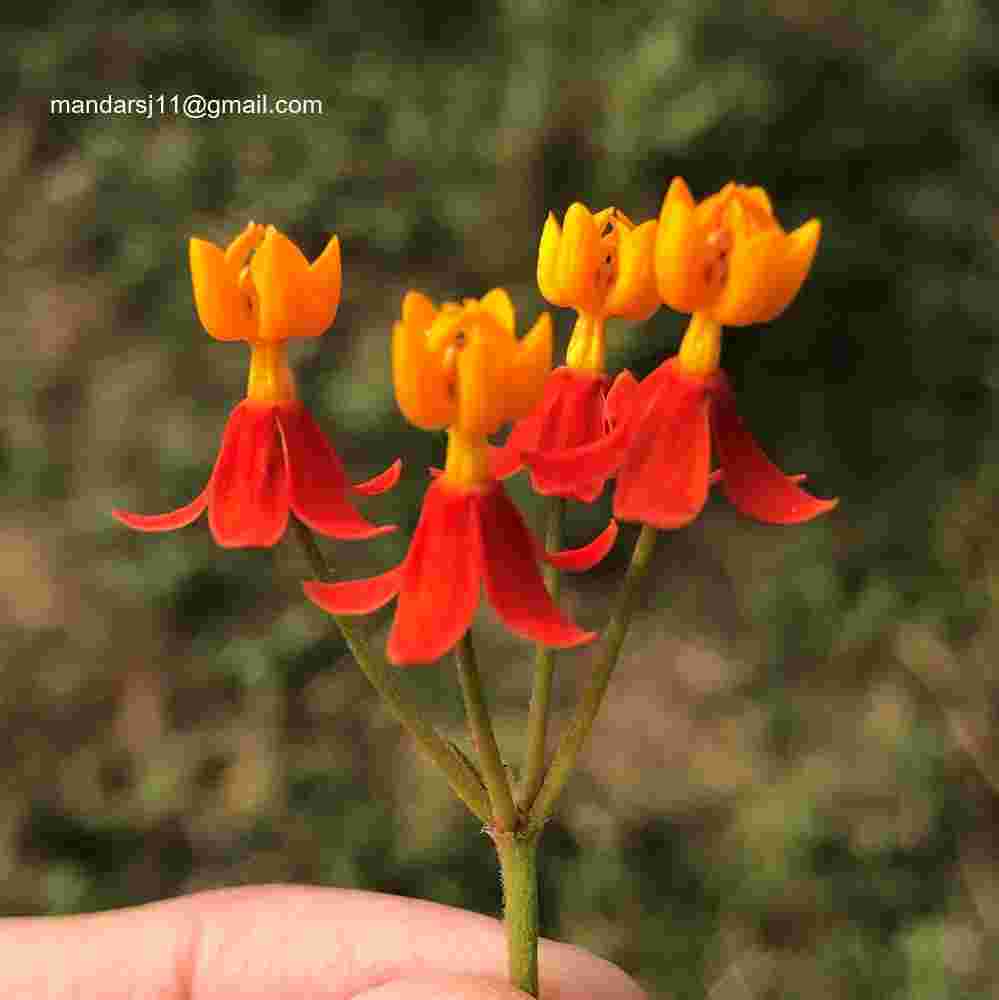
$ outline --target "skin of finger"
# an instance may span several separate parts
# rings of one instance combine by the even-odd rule
[[[356,1000],[360,997],[427,997],[427,983],[457,982],[460,997],[516,997],[505,984],[505,945],[501,923],[490,918],[424,901],[361,891],[290,886],[262,886],[211,891],[121,911],[76,917],[10,918],[0,923],[0,996],[46,1000],[79,995],[121,1000],[141,995],[146,1000]],[[613,965],[572,946],[543,941],[540,949],[541,991],[546,1000],[640,1000],[646,995],[627,975]],[[492,983],[493,994],[468,992]],[[396,988],[418,992],[375,993]]]
[[[427,977],[429,978],[399,980],[382,985],[355,995],[354,1000],[527,1000],[529,995],[507,984],[479,977]]]

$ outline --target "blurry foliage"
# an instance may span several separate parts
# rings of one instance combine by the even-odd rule
[[[245,349],[209,341],[194,317],[184,249],[190,234],[226,241],[251,217],[280,226],[314,255],[333,231],[344,243],[345,293],[336,325],[323,340],[293,348],[303,396],[335,434],[356,480],[404,454],[409,472],[398,490],[367,508],[412,529],[428,465],[441,461],[441,440],[409,429],[393,407],[385,340],[407,286],[452,298],[507,284],[525,323],[541,308],[532,273],[545,212],[613,203],[640,220],[656,212],[670,176],[682,174],[700,196],[732,178],[766,185],[788,227],[816,214],[825,228],[814,272],[785,319],[729,336],[724,357],[747,419],[779,463],[843,503],[826,521],[786,531],[743,523],[721,505],[659,549],[657,614],[638,626],[606,709],[615,744],[598,748],[547,836],[542,888],[545,930],[599,950],[669,997],[880,997],[916,1000],[994,995],[999,886],[993,847],[999,822],[997,619],[996,269],[999,216],[999,41],[994,9],[982,0],[933,0],[906,6],[811,0],[603,4],[512,0],[466,5],[234,1],[195,5],[39,3],[4,7],[2,192],[5,237],[0,439],[0,643],[0,760],[6,778],[0,815],[0,907],[9,912],[59,912],[119,905],[212,885],[285,878],[385,889],[495,912],[499,901],[487,845],[395,731],[320,614],[300,601],[301,560],[293,550],[219,552],[202,523],[179,534],[138,537],[109,522],[110,506],[163,510],[192,498],[206,479],[225,415],[241,393]],[[321,97],[323,115],[208,120],[50,115],[49,99],[196,93],[211,97]],[[676,344],[682,320],[666,313],[611,338],[611,363],[645,374]],[[527,651],[487,631],[496,653],[521,657],[492,676],[505,740],[526,703]],[[459,739],[460,719],[448,669],[409,672],[403,680]],[[405,539],[329,547],[341,571],[354,576],[398,561]],[[604,607],[623,556],[567,590],[572,611]],[[563,707],[587,658],[565,657]],[[597,525],[607,508],[572,514],[571,531]]]

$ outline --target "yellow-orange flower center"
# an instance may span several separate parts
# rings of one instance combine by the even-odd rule
[[[566,354],[566,366],[582,372],[599,375],[604,373],[606,352],[605,322],[602,316],[596,316],[586,313],[580,313],[575,323]]]
[[[419,292],[409,292],[403,301],[402,318],[393,328],[393,374],[398,404],[409,421],[428,430],[449,428],[449,442],[444,481],[462,489],[480,489],[491,483],[488,439],[505,423],[524,417],[540,401],[551,366],[552,328],[549,314],[542,314],[524,339],[516,339],[513,304],[504,289],[493,289],[482,298],[443,304],[439,310]]]
[[[739,327],[773,320],[791,303],[806,277],[815,253],[822,228],[818,220],[811,220],[787,234],[776,220],[769,198],[763,189],[729,183],[720,191],[697,204],[682,178],[674,178],[664,200],[655,241],[654,258],[656,282],[661,301],[680,312],[704,311],[722,325]]]
[[[694,312],[682,341],[677,361],[685,373],[696,376],[708,376],[718,372],[720,363],[722,327],[703,312]]]
[[[463,490],[483,489],[490,482],[488,428],[501,422],[502,397],[490,380],[478,378],[471,368],[462,379],[460,359],[463,353],[475,341],[475,349],[481,349],[480,337],[492,341],[492,351],[501,351],[508,339],[512,342],[512,331],[505,331],[488,311],[481,310],[475,300],[466,299],[458,309],[447,305],[443,311],[450,316],[438,322],[429,339],[430,349],[442,352],[442,369],[445,374],[448,397],[457,405],[454,423],[449,427],[446,461],[443,480]],[[477,396],[472,420],[462,419],[469,415],[470,394]],[[462,392],[467,398],[462,407]]]
[[[453,426],[448,431],[448,442],[445,468],[442,479],[464,491],[483,489],[491,483],[492,477],[490,472],[488,439],[484,435],[468,434]]]
[[[599,247],[600,257],[594,276],[595,291],[601,316],[606,305],[606,299],[618,276],[618,246],[621,229],[629,233],[635,225],[620,211],[612,207],[596,214],[594,218],[600,233]]]
[[[275,404],[294,401],[297,397],[294,378],[287,360],[286,341],[250,341],[251,359],[247,387],[247,398],[257,402]]]
[[[274,404],[290,402],[297,398],[294,377],[287,360],[286,341],[252,339],[248,341],[251,351],[251,358],[247,384],[247,398],[256,402]],[[255,317],[259,310],[259,297],[248,260],[241,269],[237,281],[241,302],[249,317]],[[255,252],[261,241],[258,237],[251,247],[250,256]]]

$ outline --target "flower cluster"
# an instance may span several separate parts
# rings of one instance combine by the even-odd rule
[[[562,224],[550,214],[541,235],[536,279],[546,301],[578,313],[564,364],[553,371],[551,318],[544,312],[525,336],[517,339],[513,305],[504,290],[437,306],[418,291],[407,294],[392,336],[392,365],[397,402],[408,421],[425,430],[448,432],[445,468],[433,474],[414,535],[402,564],[367,580],[305,583],[308,597],[333,615],[364,614],[399,599],[388,643],[388,658],[399,665],[434,661],[463,638],[478,607],[482,587],[499,618],[517,635],[554,647],[577,646],[596,637],[564,617],[544,586],[538,562],[585,571],[602,559],[616,540],[615,522],[584,548],[550,553],[534,538],[501,482],[525,466],[537,493],[592,502],[614,476],[614,518],[677,529],[698,516],[715,481],[741,512],[773,524],[805,521],[832,508],[836,501],[816,499],[770,463],[737,413],[732,387],[719,365],[723,328],[768,322],[790,305],[812,264],[821,228],[815,219],[788,234],[779,226],[764,190],[732,184],[697,204],[682,180],[673,181],[658,218],[636,225],[614,207],[593,213],[579,202],[569,207]],[[251,352],[247,394],[228,419],[216,464],[201,495],[181,509],[155,516],[115,511],[120,521],[141,531],[167,531],[191,523],[207,508],[212,535],[221,546],[272,546],[283,536],[290,514],[313,530],[340,539],[359,539],[393,529],[368,522],[353,506],[351,494],[373,495],[393,487],[400,474],[399,461],[374,479],[351,486],[337,453],[299,400],[284,349],[289,338],[320,336],[335,320],[341,288],[340,250],[335,236],[312,264],[277,229],[251,224],[224,250],[204,240],[191,240],[190,258],[197,315],[212,338],[248,342]],[[662,304],[692,316],[679,351],[640,382],[625,370],[612,382],[604,368],[607,319],[647,320]],[[502,448],[489,441],[506,423],[514,425]]]
[[[562,495],[588,494],[615,475],[614,517],[670,530],[691,522],[704,507],[711,482],[718,481],[736,509],[763,522],[788,524],[805,521],[831,509],[836,501],[813,498],[769,461],[739,417],[732,388],[720,365],[722,327],[762,323],[777,317],[794,299],[812,263],[820,233],[820,223],[814,219],[787,235],[778,223],[764,189],[732,184],[696,205],[683,179],[676,178],[668,189],[655,233],[645,239],[653,246],[641,267],[633,263],[615,276],[619,285],[631,279],[636,297],[644,302],[644,282],[652,281],[664,305],[693,315],[677,355],[666,360],[639,384],[628,371],[621,373],[608,391],[602,416],[609,433],[590,433],[587,440],[568,447],[539,437],[522,445],[522,459],[541,482],[558,484]],[[592,428],[596,422],[589,407],[559,414],[563,423]],[[720,468],[711,471],[712,440]]]

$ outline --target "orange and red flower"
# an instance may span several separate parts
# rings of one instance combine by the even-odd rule
[[[539,450],[524,457],[535,473],[570,489],[617,474],[613,513],[620,520],[643,522],[659,528],[676,528],[691,522],[703,508],[711,482],[718,481],[734,505],[745,514],[765,522],[787,524],[809,520],[831,509],[837,501],[817,499],[796,485],[800,478],[785,476],[765,455],[740,418],[728,379],[719,367],[723,322],[738,325],[768,321],[780,313],[797,293],[812,262],[821,227],[815,219],[786,236],[774,219],[769,200],[762,188],[745,188],[732,184],[697,206],[679,177],[667,192],[656,238],[655,264],[659,292],[668,306],[694,313],[678,355],[667,360],[639,384],[629,372],[621,373],[607,396],[606,415],[611,432],[588,445],[556,452]],[[712,441],[720,467],[711,473]]]
[[[610,380],[605,375],[605,320],[616,316],[643,322],[659,308],[653,264],[657,222],[653,219],[636,227],[622,212],[610,207],[593,214],[578,201],[566,211],[564,229],[550,213],[540,241],[537,271],[538,285],[544,297],[554,305],[576,308],[578,316],[567,351],[566,364],[552,372],[538,406],[515,424],[504,446],[493,451],[494,473],[501,479],[515,473],[525,466],[525,456],[583,446],[605,434],[605,395]],[[571,497],[589,503],[603,490],[605,479],[599,478],[567,488],[562,479],[548,477],[528,460],[532,486],[539,494]]]
[[[147,516],[118,510],[112,512],[119,521],[140,531],[168,531],[190,524],[207,508],[213,538],[223,547],[272,546],[283,536],[290,512],[313,530],[339,538],[364,538],[394,530],[394,526],[377,526],[365,520],[350,503],[349,491],[370,495],[390,489],[400,477],[400,461],[367,482],[350,486],[338,455],[296,395],[294,380],[286,359],[286,339],[319,336],[333,323],[339,303],[341,283],[340,250],[335,236],[311,266],[297,247],[274,228],[251,223],[224,251],[208,241],[191,239],[190,258],[196,306],[204,329],[217,340],[246,340],[252,349],[247,397],[233,410],[226,425],[218,458],[205,489],[194,501],[172,512]]]
[[[449,428],[446,468],[429,486],[414,537],[402,564],[371,579],[333,583],[307,582],[304,590],[316,604],[333,614],[368,614],[398,595],[398,605],[388,644],[388,659],[400,665],[435,661],[455,645],[470,627],[483,588],[499,617],[513,633],[552,646],[569,647],[593,640],[595,633],[582,630],[562,615],[546,590],[537,565],[541,557],[564,569],[584,570],[600,561],[613,544],[617,527],[612,523],[597,539],[581,549],[545,554],[491,470],[488,438],[500,425],[529,411],[538,400],[551,364],[552,328],[546,313],[520,342],[515,339],[513,306],[504,290],[495,289],[478,301],[468,298],[461,304],[447,303],[438,311],[426,297],[412,291],[405,298],[402,318],[393,332],[393,366],[397,399],[407,420],[427,430]]]
[[[530,457],[543,474],[572,483],[617,474],[612,513],[618,520],[643,522],[662,529],[678,528],[695,519],[705,504],[711,482],[719,481],[724,492],[739,511],[765,523],[788,524],[806,521],[832,509],[838,501],[815,498],[797,485],[798,477],[787,477],[768,459],[739,416],[729,380],[720,369],[704,374],[685,369],[682,350],[639,383],[628,371],[618,376],[608,395],[607,408],[613,431],[588,447]],[[712,442],[719,469],[711,475]]]

